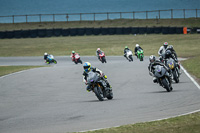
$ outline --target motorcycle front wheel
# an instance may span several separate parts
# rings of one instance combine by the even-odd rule
[[[179,83],[179,76],[177,71],[176,68],[173,72],[173,77],[176,83]]]
[[[164,78],[163,80],[162,78],[162,83],[165,89],[169,92],[171,91],[171,90],[168,79]]]
[[[104,100],[103,97],[103,92],[102,92],[100,87],[94,87],[94,92],[95,94],[99,100],[99,101],[103,101]]]

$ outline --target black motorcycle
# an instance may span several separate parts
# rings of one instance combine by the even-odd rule
[[[172,71],[172,76],[173,80],[177,83],[179,83],[179,79],[180,75],[179,73],[179,69],[175,61],[173,60],[175,59],[170,58],[166,60],[166,63],[168,66]]]
[[[91,89],[95,94],[100,101],[103,101],[105,97],[106,98],[109,99],[109,100],[113,98],[113,94],[112,89],[108,88],[106,82],[100,78],[99,74],[95,73],[92,71],[91,70],[88,74],[87,80],[87,84],[89,85]]]
[[[158,65],[156,65],[155,68],[154,72],[154,76],[156,77],[158,83],[168,91],[168,92],[172,91],[173,88],[172,87],[170,76],[166,69],[162,66]]]

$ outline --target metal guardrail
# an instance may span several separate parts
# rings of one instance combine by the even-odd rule
[[[182,19],[189,18],[200,18],[200,9],[169,9],[167,10],[161,10],[143,11],[123,12],[111,12],[91,13],[75,13],[55,14],[40,14],[20,15],[14,15],[4,16],[0,16],[0,23],[19,23],[40,22],[58,22],[62,21],[66,22],[73,21],[95,21],[102,20],[121,19],[167,19],[184,18]]]

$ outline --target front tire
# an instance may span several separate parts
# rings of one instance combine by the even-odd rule
[[[143,61],[143,57],[144,56],[140,55],[140,61]]]
[[[176,69],[173,71],[173,76],[176,83],[179,83],[178,73]]]
[[[94,87],[94,92],[97,97],[99,100],[100,101],[104,101],[103,96],[103,92],[102,94],[101,88],[97,87]]]
[[[133,60],[133,58],[131,54],[129,57],[132,62]]]
[[[54,63],[57,64],[57,62],[58,61],[54,60]]]
[[[171,90],[171,86],[170,88],[169,82],[165,77],[163,80],[162,78],[162,83],[164,87],[167,91],[168,92],[172,91]]]

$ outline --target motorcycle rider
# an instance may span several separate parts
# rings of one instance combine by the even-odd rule
[[[96,53],[97,56],[100,61],[99,53],[100,55],[103,51],[102,52],[100,48],[97,48]]]
[[[169,50],[171,51],[172,56],[174,56],[178,62],[178,60],[177,55],[175,49],[174,51],[173,45],[169,45],[166,50],[166,51]]]
[[[75,51],[72,51],[71,56],[70,56],[72,59],[72,61],[75,61]]]
[[[83,81],[87,86],[87,77],[89,72],[92,71],[99,74],[101,79],[105,81],[107,85],[108,88],[109,86],[110,90],[112,88],[108,81],[107,80],[107,76],[105,75],[104,74],[102,71],[97,68],[90,66],[92,65],[88,62],[85,62],[83,66],[84,71],[83,74]],[[91,89],[89,85],[86,87],[86,89],[88,92],[92,90]]]
[[[149,71],[149,73],[152,77],[153,75],[153,81],[154,83],[158,82],[154,74],[155,72],[154,73],[155,67],[156,65],[160,65],[164,67],[169,73],[170,77],[170,83],[172,80],[172,74],[171,69],[170,69],[163,63],[159,60],[158,61],[154,55],[151,55],[149,58],[150,63],[148,67]]]
[[[166,42],[164,42],[163,47],[162,45],[158,51],[158,55],[161,57],[159,57],[162,62],[163,58],[162,56],[165,52],[168,46],[168,43]]]
[[[127,53],[126,54],[127,50],[131,50],[127,47],[129,46],[125,46],[124,52],[124,56],[128,61],[128,59],[126,55]]]
[[[135,55],[138,59],[137,51],[140,49],[144,50],[138,45],[140,44],[136,44],[135,49],[134,53],[135,51]]]
[[[49,59],[47,58],[49,54],[45,52],[44,54],[44,58],[45,62],[49,62]]]
[[[181,74],[179,62],[178,64],[178,59],[174,56],[176,55],[172,55],[174,54],[170,51],[172,50],[167,49],[165,53],[165,59],[167,59],[172,58],[175,62],[178,67],[178,71],[179,69],[178,73]],[[164,62],[166,63],[168,62]],[[166,65],[167,65],[168,64],[166,64]]]

